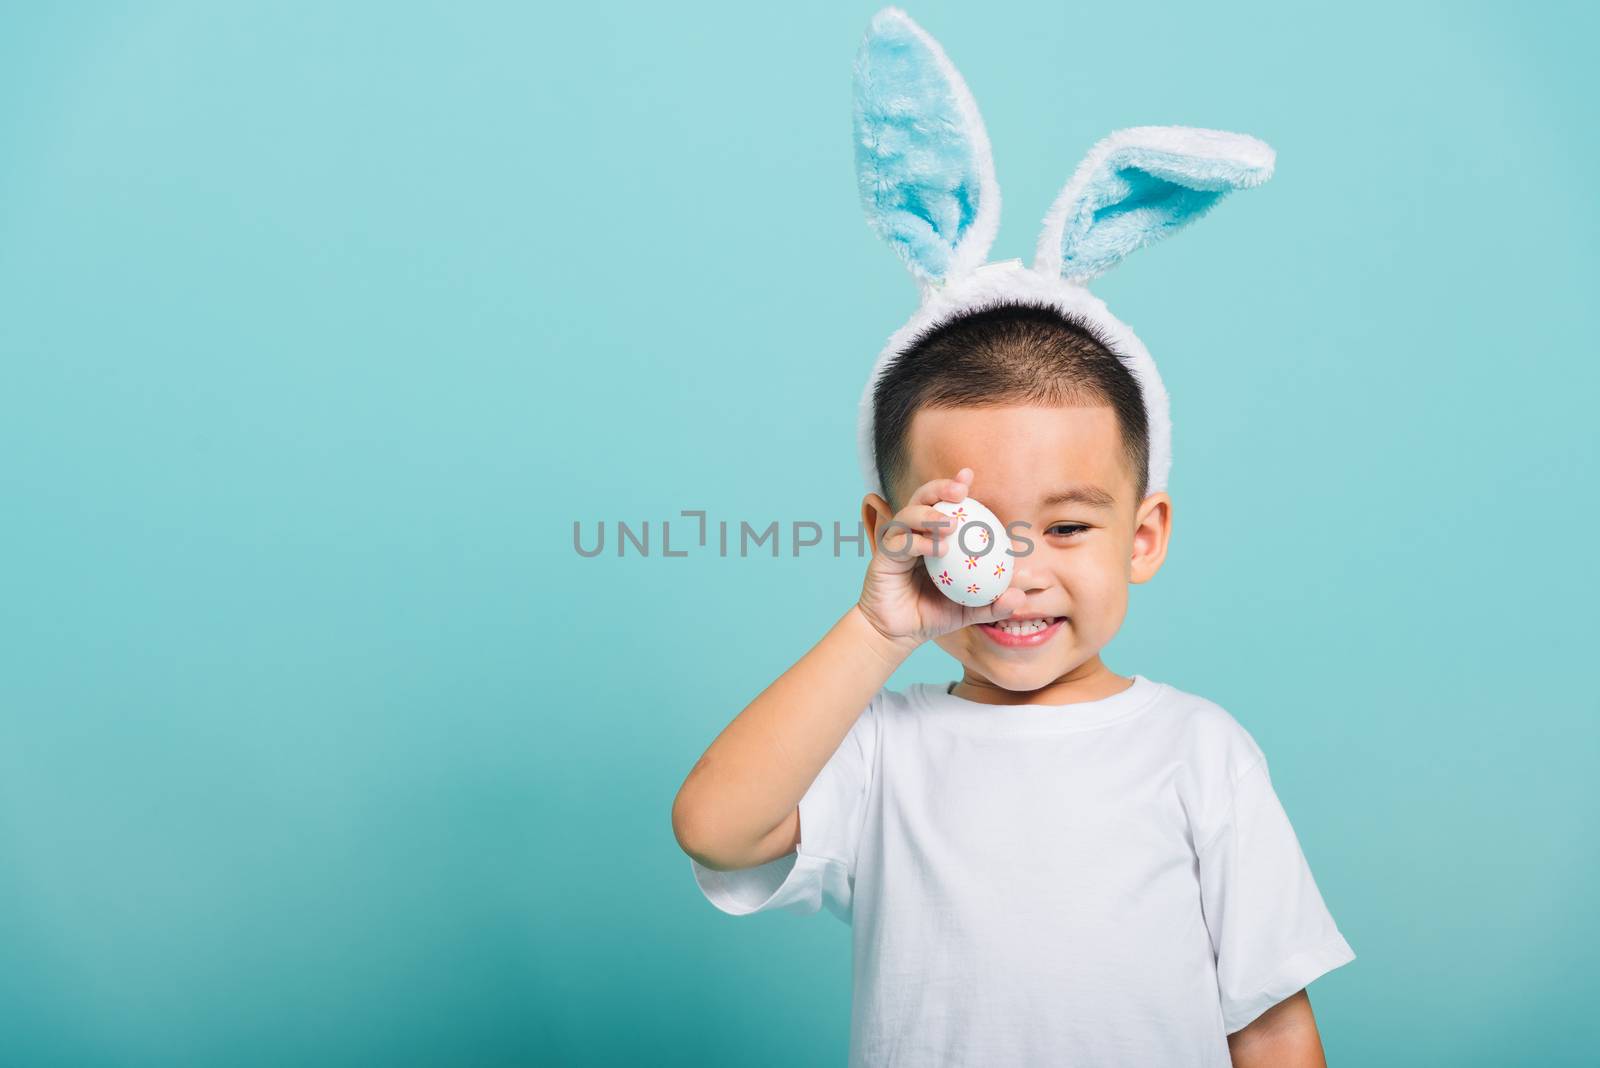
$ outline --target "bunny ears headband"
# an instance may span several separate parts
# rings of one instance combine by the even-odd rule
[[[991,264],[985,260],[998,228],[1000,201],[988,139],[973,96],[939,44],[899,8],[885,7],[874,16],[854,62],[855,159],[860,196],[871,228],[894,249],[919,285],[921,305],[881,350],[860,402],[858,450],[866,484],[886,496],[877,474],[873,426],[874,390],[887,367],[923,333],[956,316],[1007,300],[1031,300],[1095,326],[1114,348],[1139,385],[1147,414],[1150,463],[1146,495],[1165,490],[1171,462],[1169,403],[1154,362],[1140,340],[1086,289],[1087,282],[1115,266],[1123,257],[1201,217],[1230,190],[1260,185],[1271,176],[1276,154],[1267,144],[1246,135],[1192,127],[1146,126],[1118,130],[1091,147],[1046,214],[1030,270],[1018,258]]]

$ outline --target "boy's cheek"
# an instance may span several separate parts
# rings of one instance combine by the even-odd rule
[[[1080,638],[1109,638],[1121,624],[1127,608],[1129,584],[1125,576],[1119,573],[1113,560],[1108,558],[1063,579],[1070,611]]]
[[[1093,634],[1086,634],[1085,637],[1094,639],[1098,646],[1107,642],[1117,633],[1125,619],[1128,603],[1128,584],[1124,581],[1118,581],[1097,592],[1092,619]]]
[[[962,628],[962,629],[933,638],[934,644],[957,660],[964,660],[968,639],[967,634],[973,628]],[[973,635],[981,639],[982,635]]]

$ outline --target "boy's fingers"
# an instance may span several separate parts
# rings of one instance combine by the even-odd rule
[[[897,518],[921,530],[925,529],[932,523],[951,521],[949,517],[931,505],[908,505]]]
[[[883,532],[878,547],[889,559],[904,560],[912,557],[932,554],[933,544],[931,536],[915,532],[902,526]]]
[[[931,505],[909,505],[892,518],[892,526],[886,525],[881,536],[892,544],[904,541],[907,528],[917,533],[938,537],[941,552],[956,535],[958,522]]]
[[[945,499],[954,502],[959,502],[965,498],[972,481],[974,473],[970,467],[964,467],[959,470],[954,478],[948,481],[945,491]]]
[[[957,502],[965,498],[973,476],[972,468],[963,467],[952,479],[935,479],[923,484],[913,495],[911,504],[930,505],[939,500]]]
[[[940,529],[946,533],[952,533],[957,522],[931,505],[909,505],[894,518],[920,532],[927,532]]]

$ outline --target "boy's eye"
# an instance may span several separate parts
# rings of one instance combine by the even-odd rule
[[[1071,536],[1088,529],[1087,526],[1080,524],[1057,524],[1047,529],[1047,533],[1052,534],[1060,534],[1064,536]]]

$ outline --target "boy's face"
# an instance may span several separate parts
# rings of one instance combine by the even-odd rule
[[[931,479],[952,477],[964,466],[974,470],[970,493],[1016,533],[1010,545],[1016,555],[1013,584],[1027,595],[1012,620],[1057,617],[1062,621],[1041,643],[1020,645],[989,625],[968,626],[934,640],[965,666],[968,683],[1027,693],[1104,668],[1097,656],[1119,629],[1126,613],[1129,584],[1151,579],[1164,559],[1170,526],[1170,498],[1162,492],[1141,500],[1125,455],[1115,414],[1111,407],[1014,407],[921,409],[914,416],[906,442],[910,471],[894,490],[897,502]]]

